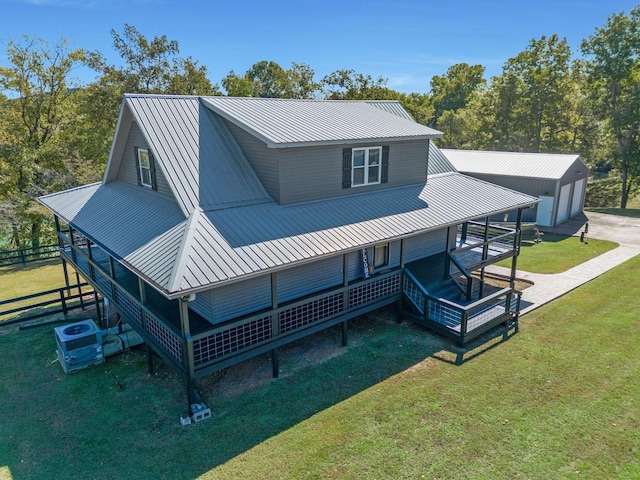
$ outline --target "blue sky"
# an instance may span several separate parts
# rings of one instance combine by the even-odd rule
[[[574,52],[578,52],[580,42],[605,23],[611,13],[623,11],[627,13],[639,0],[373,0],[369,1],[243,0],[177,1],[173,0],[0,0],[0,65],[6,65],[6,42],[20,39],[22,35],[37,36],[54,43],[62,37],[66,38],[71,47],[102,51],[110,63],[119,64],[119,57],[112,47],[111,28],[122,33],[125,22],[132,25],[148,38],[164,35],[179,42],[181,57],[190,56],[208,68],[210,81],[217,83],[231,70],[241,74],[259,60],[274,60],[286,69],[294,62],[309,64],[315,70],[317,79],[338,69],[351,68],[358,72],[388,79],[388,86],[404,92],[428,92],[431,76],[444,74],[451,65],[462,62],[485,65],[487,79],[500,73],[506,60],[525,49],[531,39],[556,33],[567,39]],[[84,83],[93,80],[95,74],[80,70],[77,75]]]

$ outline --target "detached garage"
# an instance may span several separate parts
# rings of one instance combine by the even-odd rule
[[[524,211],[523,222],[535,222],[540,226],[553,227],[578,214],[582,213],[588,175],[588,168],[578,155],[481,151],[442,149],[444,154],[459,172],[496,184],[540,198],[540,203],[535,207]]]

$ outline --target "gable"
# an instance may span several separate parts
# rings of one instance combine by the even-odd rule
[[[362,101],[349,101],[277,99],[240,97],[203,97],[203,103],[215,112],[262,141],[270,148],[289,148],[316,145],[328,145],[370,142],[392,142],[406,140],[424,140],[443,136],[440,132],[417,123],[405,117]]]
[[[584,177],[587,170],[586,164],[580,159],[579,155],[570,154],[527,153],[442,149],[444,154],[458,171],[473,174],[480,174],[502,176],[523,177],[556,180],[560,179],[572,170],[582,167]]]

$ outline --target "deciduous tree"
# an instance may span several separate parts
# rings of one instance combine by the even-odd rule
[[[640,52],[640,6],[635,6],[628,15],[621,13],[612,14],[604,25],[596,30],[594,34],[582,42],[581,47],[583,53],[587,58],[585,64],[587,72],[589,91],[595,110],[615,142],[613,158],[615,166],[619,169],[622,181],[621,198],[621,208],[626,208],[629,195],[640,178],[640,62],[638,57]]]

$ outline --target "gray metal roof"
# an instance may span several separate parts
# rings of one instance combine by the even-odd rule
[[[457,170],[438,147],[432,142],[430,142],[429,147],[428,170],[428,176],[430,176],[445,173],[456,172]]]
[[[427,183],[282,207],[274,202],[204,212],[197,207],[186,220],[176,203],[159,195],[117,182],[102,185],[96,184],[42,197],[41,202],[91,238],[104,245],[127,265],[168,296],[174,297],[236,280],[374,244],[440,228],[467,220],[534,204],[536,198],[457,173],[449,173],[431,177]]]
[[[584,167],[587,167],[577,154],[571,154],[525,153],[464,150],[443,149],[442,151],[459,172],[472,173],[507,176],[539,178],[558,180],[571,168],[578,162]]]
[[[202,97],[203,103],[224,118],[265,142],[270,148],[281,148],[317,145],[360,143],[364,141],[383,141],[388,142],[418,139],[440,138],[441,133],[399,115],[365,102],[353,101],[307,100],[259,98],[216,97]]]
[[[399,102],[394,100],[365,100],[364,102],[375,107],[396,115],[411,121],[415,121],[411,116]]]
[[[178,202],[186,215],[192,211],[199,203],[199,97],[183,96],[125,95],[125,104],[130,110],[162,169]],[[125,136],[129,132],[122,132]]]
[[[138,95],[127,94],[124,103],[130,110],[149,145],[185,215],[189,216],[197,206],[209,209],[224,208],[271,200],[231,133],[217,115],[201,105],[200,97],[182,96]]]

